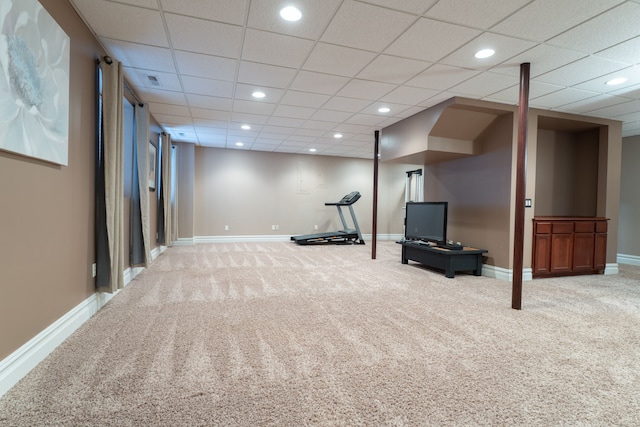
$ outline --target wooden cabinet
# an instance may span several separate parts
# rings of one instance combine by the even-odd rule
[[[568,275],[585,274],[593,274],[603,272],[606,262],[607,219],[599,217],[535,217],[533,221],[533,232],[532,273],[534,278]]]

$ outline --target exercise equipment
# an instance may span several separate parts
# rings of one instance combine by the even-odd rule
[[[365,244],[352,206],[361,196],[359,192],[355,191],[344,196],[340,201],[336,202],[325,203],[325,206],[336,206],[344,229],[336,231],[294,236],[290,239],[300,245],[325,244]],[[347,206],[349,210],[355,229],[349,229],[344,217],[341,207]]]

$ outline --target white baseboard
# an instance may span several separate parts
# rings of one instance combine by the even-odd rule
[[[174,244],[183,245],[188,245],[202,243],[220,243],[243,242],[272,242],[291,241],[291,235],[238,235],[236,236],[196,236],[192,239],[188,238],[183,238],[179,239],[178,243],[174,242]],[[402,234],[378,234],[377,236],[378,240],[399,240],[402,238]],[[372,234],[363,234],[363,239],[367,242],[371,242]]]
[[[627,264],[636,266],[640,266],[640,256],[631,255],[623,254],[617,254],[617,263],[622,264]]]
[[[617,263],[607,263],[605,266],[604,275],[611,275],[618,274],[619,272],[619,268]]]
[[[513,278],[513,270],[484,264],[482,271],[482,275],[504,281],[511,282]],[[533,280],[532,275],[532,268],[523,268],[522,279],[524,281],[529,281]]]
[[[96,293],[91,296],[64,315],[0,362],[0,398],[67,338],[100,309],[112,298],[113,294]]]

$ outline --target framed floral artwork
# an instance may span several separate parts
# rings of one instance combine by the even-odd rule
[[[70,38],[37,0],[2,0],[0,10],[0,149],[66,166],[68,162],[70,40]]]

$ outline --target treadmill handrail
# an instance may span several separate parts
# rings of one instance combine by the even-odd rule
[[[336,202],[327,202],[326,201],[325,206],[348,206],[354,204],[361,196],[361,195],[358,191],[354,191],[344,196],[340,201]]]

